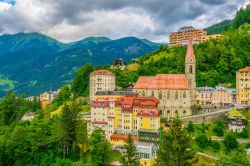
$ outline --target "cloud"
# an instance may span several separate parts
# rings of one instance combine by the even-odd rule
[[[176,31],[180,26],[191,25],[198,28],[203,28],[211,25],[225,19],[232,18],[239,7],[246,4],[248,0],[232,0],[228,1],[224,0],[177,0],[173,1],[159,0],[84,0],[79,0],[75,1],[69,0],[16,0],[14,5],[10,5],[10,1],[0,2],[0,33],[37,32],[41,32],[50,36],[54,37],[59,40],[67,42],[81,39],[90,36],[106,36],[112,38],[118,38],[126,36],[134,36],[142,38],[147,38],[154,41],[164,41],[168,40],[168,36],[171,31]],[[4,2],[5,7],[3,7]]]
[[[1,2],[0,0],[0,14],[9,10],[12,6],[12,5],[6,2]]]

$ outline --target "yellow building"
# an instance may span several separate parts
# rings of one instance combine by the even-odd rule
[[[240,68],[236,73],[236,87],[238,92],[237,97],[237,103],[240,104],[246,104],[250,105],[250,67]]]

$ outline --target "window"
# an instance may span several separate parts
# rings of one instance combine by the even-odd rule
[[[184,91],[183,94],[183,98],[186,98],[186,91]]]
[[[162,99],[162,92],[160,90],[159,95],[159,99]]]
[[[170,99],[170,92],[168,90],[167,95],[167,99]]]
[[[175,99],[178,99],[178,91],[176,91],[175,94]]]
[[[191,65],[189,67],[189,73],[192,74],[193,73],[193,69]]]
[[[170,110],[167,110],[167,114],[170,114]]]
[[[154,97],[154,91],[152,91],[151,94],[152,97]]]
[[[184,110],[183,113],[183,115],[186,115],[186,110]]]
[[[175,110],[176,117],[178,114],[178,110]]]

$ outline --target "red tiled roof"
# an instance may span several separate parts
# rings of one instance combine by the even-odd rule
[[[110,139],[117,140],[121,140],[125,141],[129,138],[128,137],[127,135],[118,134],[114,134],[110,136]],[[135,141],[138,139],[137,136],[132,136],[132,139]]]
[[[239,69],[240,72],[250,72],[250,67],[247,66],[244,68]]]
[[[188,83],[188,81],[185,74],[159,74],[155,76],[143,76],[139,77],[134,87],[134,89],[187,89],[189,88]]]
[[[95,121],[91,122],[91,124],[108,124],[108,122],[102,121]]]
[[[90,74],[91,76],[98,75],[103,75],[114,76],[114,75],[111,71],[105,70],[97,70],[95,71]]]
[[[192,38],[190,38],[189,41],[187,49],[185,61],[186,63],[191,61],[188,60],[192,59],[192,62],[195,63],[196,59],[195,60],[194,50],[193,52]]]
[[[141,116],[152,117],[159,117],[161,114],[161,112],[159,108],[140,108],[138,111],[137,116]]]

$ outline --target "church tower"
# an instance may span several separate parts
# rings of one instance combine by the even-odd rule
[[[191,90],[195,90],[196,88],[196,60],[193,49],[192,40],[190,37],[189,41],[186,54],[185,63],[185,73],[188,80],[189,85],[189,89]]]

